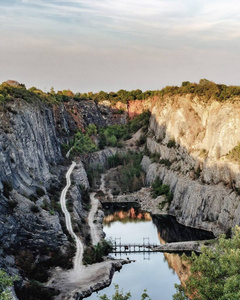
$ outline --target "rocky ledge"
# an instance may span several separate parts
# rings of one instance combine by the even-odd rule
[[[187,241],[185,242],[181,242],[169,243],[154,247],[151,248],[152,251],[157,252],[180,253],[178,252],[195,252],[200,253],[203,251],[201,250],[203,246],[209,246],[211,245],[210,241]]]

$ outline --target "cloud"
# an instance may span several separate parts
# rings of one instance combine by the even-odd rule
[[[69,0],[71,1],[57,0],[50,1],[42,0],[22,0],[8,1],[4,0],[0,5],[2,23],[6,25],[5,28],[15,28],[19,27],[26,31],[36,30],[43,31],[52,24],[56,28],[55,32],[65,27],[77,35],[85,30],[94,30],[96,35],[105,33],[120,34],[119,38],[136,36],[136,40],[139,37],[152,36],[153,39],[163,35],[174,36],[178,35],[183,37],[192,33],[198,33],[200,38],[206,39],[209,35],[209,30],[213,37],[217,36],[224,41],[227,38],[233,39],[238,37],[239,27],[240,23],[239,16],[234,12],[239,11],[240,3],[235,0],[231,1],[221,0],[205,1],[207,0],[198,1],[182,0],[184,1],[170,0],[120,0],[116,1],[108,0]]]
[[[240,66],[237,62],[240,48],[240,18],[238,13],[240,9],[240,2],[236,0],[195,0],[120,0],[116,1],[108,0],[1,0],[0,5],[1,46],[0,51],[1,72],[14,79],[16,73],[20,78],[20,82],[28,81],[30,85],[39,85],[32,80],[41,77],[41,85],[46,86],[48,81],[57,88],[65,87],[64,80],[70,89],[74,80],[75,87],[80,80],[81,84],[76,90],[90,90],[93,84],[93,90],[127,88],[159,88],[163,85],[181,83],[185,78],[192,81],[198,78],[221,79],[221,67],[224,63],[229,66],[224,70],[234,70],[233,75],[226,78],[238,78],[235,72]],[[225,77],[228,73],[223,71]],[[108,83],[112,88],[107,88]],[[54,77],[55,83],[50,77]]]

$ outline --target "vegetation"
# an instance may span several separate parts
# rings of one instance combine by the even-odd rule
[[[9,198],[10,194],[13,189],[11,183],[6,181],[4,181],[2,182],[3,186],[3,193],[4,197]]]
[[[98,295],[98,298],[102,300],[124,300],[128,300],[132,298],[130,292],[124,293],[123,290],[119,291],[119,287],[118,285],[114,285],[115,290],[115,294],[114,295],[113,294],[111,299],[105,294],[103,295]],[[146,290],[144,290],[143,294],[141,296],[141,300],[145,300],[146,299],[151,300],[148,295]]]
[[[148,99],[149,97],[158,96],[162,97],[166,95],[172,96],[178,94],[182,95],[185,94],[190,94],[193,96],[197,96],[206,101],[213,99],[220,101],[225,101],[229,99],[239,99],[240,95],[240,86],[229,86],[222,84],[217,84],[206,79],[202,79],[197,83],[191,83],[188,81],[184,81],[180,87],[176,86],[167,86],[161,90],[149,91],[142,92],[141,90],[137,89],[138,90],[127,91],[122,89],[117,92],[113,92],[107,93],[103,91],[96,93],[91,92],[85,93],[74,93],[70,90],[64,90],[56,92],[51,88],[50,92],[44,92],[34,87],[27,89],[24,84],[19,84],[18,82],[10,81],[5,82],[0,85],[0,105],[5,103],[14,99],[22,99],[28,102],[33,102],[37,100],[40,100],[44,102],[51,103],[67,102],[74,98],[75,101],[92,100],[96,102],[104,100],[110,101],[112,105],[115,105],[118,101],[126,104],[130,101]],[[117,113],[122,113],[120,109]]]
[[[210,100],[211,99],[215,99],[219,101],[225,101],[229,99],[239,98],[240,96],[240,86],[227,86],[223,84],[217,84],[213,82],[206,79],[200,79],[199,84],[195,83],[191,83],[188,81],[182,82],[182,83],[181,87],[175,86],[168,86],[162,89],[159,94],[163,96],[166,95],[187,94],[191,94],[191,95],[200,97],[206,101]]]
[[[191,275],[187,281],[185,286],[176,285],[177,291],[173,298],[175,300],[184,300],[188,299],[201,300],[227,300],[229,299],[234,300],[240,299],[240,227],[235,227],[232,238],[228,239],[223,236],[220,237],[216,246],[215,249],[203,247],[201,256],[198,256],[193,252],[191,258],[184,255],[184,259],[188,261],[191,266]]]
[[[236,147],[235,147],[228,153],[227,158],[235,162],[240,163],[240,141]]]
[[[108,163],[110,168],[111,168],[119,166],[118,171],[116,176],[116,180],[118,184],[122,191],[123,192],[133,192],[138,190],[143,186],[145,178],[145,174],[142,169],[141,164],[142,159],[143,155],[142,153],[130,152],[122,154],[118,153],[117,154],[113,156],[108,158]]]
[[[170,139],[168,143],[167,142],[167,147],[171,148],[175,148],[176,146],[176,141],[174,139]]]
[[[114,125],[104,128],[99,128],[99,131],[98,129],[100,139],[99,144],[100,149],[102,149],[106,146],[110,146],[115,147],[120,140],[125,140],[129,138],[127,127],[124,125]]]
[[[94,142],[91,136],[92,135],[93,125],[96,130],[96,126],[92,124],[91,123],[92,126],[86,128],[86,133],[84,134],[83,132],[79,131],[78,131],[70,141],[69,144],[64,144],[62,145],[65,150],[65,152],[71,151],[71,155],[75,155],[93,152],[97,150],[98,150],[98,148],[96,144]]]
[[[14,281],[18,280],[18,278],[17,276],[13,277],[10,277],[4,270],[0,269],[0,300],[11,300],[12,298],[9,289],[12,285],[13,286]]]
[[[173,199],[173,194],[171,193],[169,185],[163,184],[161,179],[158,176],[153,183],[152,185],[152,189],[151,194],[153,198],[156,198],[161,195],[165,195],[169,204],[170,204]]]
[[[86,247],[84,251],[83,258],[83,263],[86,264],[92,264],[103,261],[103,257],[109,254],[112,250],[113,246],[111,242],[106,240],[104,240],[98,243],[98,244],[91,247]]]

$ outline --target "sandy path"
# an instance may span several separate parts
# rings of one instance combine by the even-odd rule
[[[112,196],[111,191],[106,189],[105,182],[105,178],[107,174],[106,172],[106,174],[102,174],[101,179],[101,184],[99,189],[105,194],[107,194],[107,195],[110,201],[111,200],[112,202],[113,198],[113,194]]]
[[[71,184],[71,180],[70,177],[73,170],[77,163],[73,162],[66,174],[66,179],[67,183],[65,187],[62,191],[60,198],[61,207],[65,217],[66,226],[68,231],[75,241],[77,250],[76,253],[74,260],[74,271],[79,270],[82,266],[83,246],[82,242],[80,240],[74,232],[72,226],[70,213],[68,211],[66,205],[66,195],[69,188]]]
[[[98,208],[99,203],[98,199],[95,198],[96,193],[92,193],[90,194],[91,204],[91,208],[88,219],[88,223],[90,227],[90,231],[92,240],[92,244],[95,245],[100,241],[99,231],[98,231],[96,226],[94,222],[94,218]]]

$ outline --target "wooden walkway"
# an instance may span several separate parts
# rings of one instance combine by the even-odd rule
[[[122,245],[121,240],[118,244],[115,240],[115,243],[113,243],[113,248],[112,253],[138,253],[153,252],[151,248],[153,247],[157,247],[158,245],[158,244],[144,243],[123,243]]]

